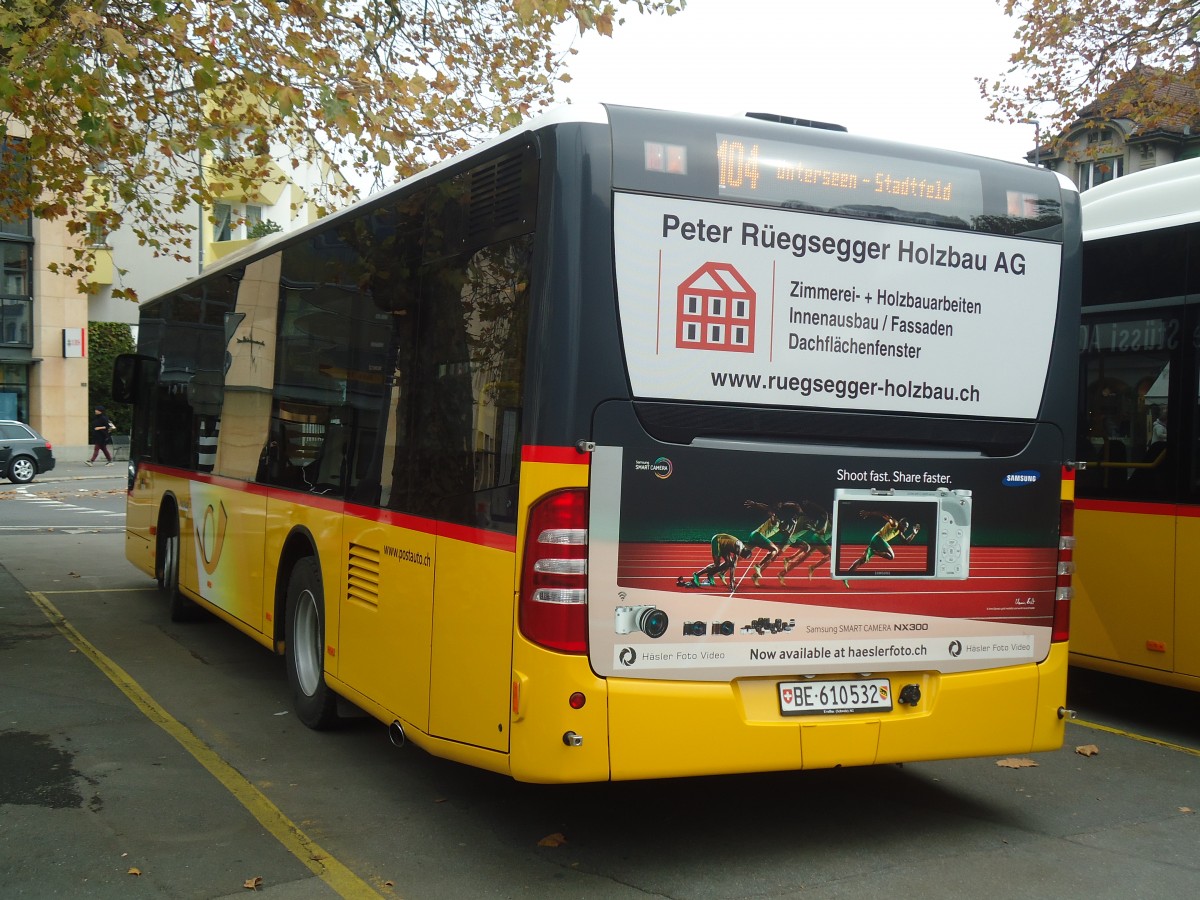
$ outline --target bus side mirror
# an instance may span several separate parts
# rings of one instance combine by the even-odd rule
[[[135,354],[120,354],[114,361],[111,395],[114,401],[122,403],[134,403],[139,394],[139,389],[156,374],[158,364],[156,358]]]

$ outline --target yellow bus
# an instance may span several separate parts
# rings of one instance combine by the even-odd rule
[[[1187,160],[1126,176],[1082,194],[1084,237],[1083,310],[1081,333],[1079,456],[1088,463],[1077,479],[1078,576],[1071,659],[1078,666],[1200,691],[1200,559],[1194,551],[1200,532],[1200,423],[1197,418],[1200,330],[1200,160]]]
[[[1071,552],[1070,436],[1074,433],[1079,244],[1078,193],[1047,170],[875,140],[775,115],[726,118],[600,105],[542,117],[312,226],[252,247],[142,306],[137,353],[118,362],[113,388],[133,404],[126,555],[167,591],[174,619],[211,613],[283,656],[299,716],[311,728],[331,727],[348,702],[386,723],[394,740],[527,782],[581,782],[873,764],[1056,748],[1063,738]]]

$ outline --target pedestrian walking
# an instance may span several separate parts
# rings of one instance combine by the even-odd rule
[[[112,442],[112,433],[116,428],[115,424],[106,416],[104,407],[96,406],[94,412],[91,431],[91,442],[94,449],[90,460],[84,462],[91,467],[102,452],[106,459],[105,466],[111,466],[113,462],[113,457],[109,447]]]

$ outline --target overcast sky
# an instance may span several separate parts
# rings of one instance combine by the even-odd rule
[[[1008,58],[1015,48],[1015,21],[1003,15],[998,0],[688,0],[686,10],[674,16],[642,16],[631,10],[610,40],[591,33],[575,41],[580,53],[567,64],[573,80],[559,94],[574,103],[596,101],[725,114],[765,111],[842,124],[854,133],[942,147],[1019,162],[1034,145],[1034,126],[990,124],[974,77],[996,78],[1008,68]]]

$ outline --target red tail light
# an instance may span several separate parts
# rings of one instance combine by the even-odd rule
[[[519,610],[519,621],[522,634],[530,640],[544,647],[568,653],[587,653],[587,495],[585,489],[569,489],[550,494],[537,502],[531,510],[524,552],[524,564]]]
[[[1060,531],[1052,638],[1052,642],[1063,642],[1069,639],[1070,603],[1073,596],[1072,577],[1075,570],[1073,559],[1073,551],[1075,543],[1074,530],[1074,502],[1063,500],[1060,505]]]

